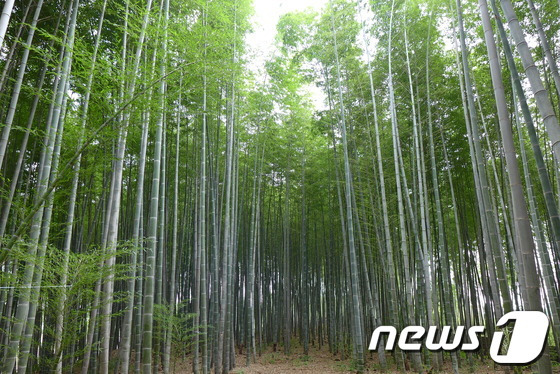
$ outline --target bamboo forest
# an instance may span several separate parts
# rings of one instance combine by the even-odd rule
[[[409,372],[416,373],[560,373],[560,0],[313,0],[226,0],[1,0],[0,25],[0,373],[266,373]],[[521,339],[522,319],[503,327],[507,314],[529,312],[545,318],[542,342]],[[509,346],[541,349],[531,362],[495,361],[496,351],[505,358]],[[438,343],[473,343],[477,349],[442,349]],[[265,36],[258,22],[271,32],[269,48],[250,41]],[[370,344],[379,326],[379,343]],[[418,334],[404,334],[411,325]],[[396,340],[389,330],[403,332]],[[405,349],[414,341],[419,349]]]

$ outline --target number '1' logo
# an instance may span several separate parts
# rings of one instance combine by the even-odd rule
[[[503,342],[503,337],[504,333],[500,331],[494,333],[490,349],[490,356],[496,363],[505,364],[527,364],[539,357],[543,350],[546,340],[549,325],[549,321],[547,317],[544,313],[536,311],[516,311],[508,313],[501,317],[497,324],[498,327],[504,326],[511,321],[515,320],[514,328],[511,335],[507,354],[501,356],[498,352]]]

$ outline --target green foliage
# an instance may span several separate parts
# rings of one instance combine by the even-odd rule
[[[171,333],[171,355],[174,360],[184,355],[184,353],[189,351],[193,343],[193,338],[195,334],[202,335],[199,331],[203,328],[207,328],[207,326],[194,326],[193,323],[197,314],[184,312],[189,300],[184,300],[173,308],[167,304],[154,304],[154,321],[157,327],[155,331],[156,337],[162,341],[167,338],[167,334]]]

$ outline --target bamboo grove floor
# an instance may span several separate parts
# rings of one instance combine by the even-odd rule
[[[352,363],[351,359],[341,360],[340,355],[334,356],[330,353],[326,347],[320,350],[310,347],[310,351],[308,356],[304,355],[302,347],[296,346],[290,356],[286,356],[281,350],[274,352],[272,348],[268,348],[266,352],[257,357],[257,362],[245,367],[246,358],[245,354],[238,354],[236,359],[237,367],[230,372],[232,374],[272,374],[295,373],[323,373],[327,374],[342,373],[355,373],[352,367]],[[507,373],[504,368],[494,364],[491,360],[481,361],[476,359],[474,373],[479,374],[488,374]],[[366,367],[366,372],[371,373],[381,373],[380,367],[376,359],[369,358]],[[188,374],[192,373],[192,368],[189,362],[188,368],[178,364],[176,368],[176,373],[184,374]],[[437,372],[441,374],[452,373],[451,363],[448,359],[444,365],[444,371]],[[560,365],[553,361],[553,374],[560,374]],[[405,373],[394,368],[385,372],[386,374],[401,373]],[[461,374],[469,374],[468,368],[465,366],[459,370]],[[431,370],[426,370],[421,374],[436,374]],[[406,373],[414,373],[414,370],[407,370]],[[522,373],[532,373],[528,369]],[[515,372],[510,371],[511,374]]]

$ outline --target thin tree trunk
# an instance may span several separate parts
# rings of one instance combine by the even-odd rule
[[[516,228],[515,232],[519,250],[523,259],[528,299],[524,301],[529,309],[542,311],[540,292],[540,286],[537,273],[536,254],[529,217],[516,156],[510,119],[508,112],[500,65],[486,0],[479,0],[479,7],[482,18],[486,45],[489,59],[491,75],[498,116],[510,186],[512,195],[513,215]],[[551,373],[551,365],[546,344],[544,351],[538,362],[540,374]]]
[[[153,172],[147,236],[146,270],[145,283],[145,289],[143,307],[143,318],[142,323],[143,327],[142,344],[142,374],[152,374],[152,365],[153,354],[159,354],[152,351],[153,341],[153,319],[155,290],[156,252],[158,247],[157,238],[159,204],[160,192],[160,184],[162,153],[162,145],[164,121],[166,83],[164,78],[160,83],[159,88],[159,94],[160,100],[158,109],[160,113],[157,120],[154,151],[153,168]],[[160,76],[165,77],[167,59],[166,55],[167,51],[167,27],[169,16],[169,0],[164,0],[164,15],[163,60],[160,64]]]
[[[208,372],[208,359],[207,355],[208,351],[207,330],[207,269],[207,240],[206,236],[207,232],[206,219],[207,207],[206,209],[207,197],[206,189],[207,185],[207,121],[207,79],[205,74],[203,78],[204,93],[203,94],[203,117],[201,125],[201,166],[200,173],[201,177],[200,188],[199,219],[200,220],[199,239],[200,256],[201,260],[200,267],[200,302],[201,306],[200,311],[200,318],[202,345],[203,354],[202,355],[202,373],[205,374]]]
[[[174,329],[174,321],[176,305],[176,276],[177,260],[178,238],[178,209],[179,193],[180,137],[180,128],[182,120],[181,109],[182,101],[181,97],[182,81],[181,76],[179,85],[180,89],[178,101],[176,134],[175,149],[175,164],[174,187],[173,214],[172,248],[171,259],[171,267],[169,289],[169,320],[166,332],[166,339],[164,351],[164,360],[163,367],[166,374],[170,372],[170,363]]]
[[[340,65],[338,52],[336,32],[333,13],[331,16],[331,26],[333,34],[333,39],[335,55],[340,111],[340,124],[342,135],[345,175],[345,188],[346,214],[349,256],[350,267],[351,273],[349,274],[350,278],[352,302],[352,316],[353,338],[357,368],[357,372],[361,373],[364,369],[364,347],[361,295],[358,275],[359,271],[355,246],[352,202],[351,195],[353,190],[352,183],[352,175],[350,167],[344,104],[342,90]],[[332,1],[329,4],[332,10]]]
[[[12,11],[15,1],[16,0],[6,0],[4,4],[0,18],[0,49],[4,48],[3,47],[5,35],[7,30]]]
[[[24,50],[20,64],[17,78],[14,87],[7,115],[1,137],[0,138],[0,170],[2,167],[7,148],[10,133],[19,99],[24,76],[27,70],[27,64],[36,28],[43,4],[43,0],[38,0],[34,15],[30,27],[27,39],[23,46]],[[0,47],[1,49],[3,35],[1,34],[2,20],[0,20]],[[8,0],[6,3],[4,9],[11,2]],[[4,18],[4,14],[2,14],[2,19]],[[13,6],[13,0],[11,0],[12,4]]]
[[[531,114],[514,60],[509,41],[502,23],[495,0],[491,0],[491,2],[496,22],[504,48],[504,52],[513,81],[514,89],[519,101],[521,107],[524,120],[526,124],[534,155],[544,197],[545,204],[551,224],[552,237],[556,245],[552,247],[552,251],[560,249],[560,216],[554,195],[552,185],[535,128]]]
[[[556,62],[552,54],[550,46],[542,25],[537,9],[535,7],[533,0],[526,0],[530,10],[533,20],[533,21],[538,33],[540,42],[542,48],[551,73],[552,74],[557,93],[560,95],[560,75],[558,71],[558,67]]]
[[[33,0],[30,0],[27,6],[21,22],[17,32],[15,36],[9,51],[5,59],[5,63],[0,78],[0,92],[2,92],[4,88],[6,81],[6,77],[13,67],[13,63],[14,61],[13,57],[15,53],[21,45],[20,41],[21,35],[26,25],[27,18],[30,10],[34,2]],[[58,30],[58,23],[60,20],[62,13],[60,13],[55,30]],[[2,47],[0,44],[0,50]]]
[[[497,225],[492,207],[484,160],[482,153],[473,90],[473,86],[471,82],[463,24],[461,1],[457,0],[457,6],[459,30],[461,50],[469,117],[467,124],[468,130],[473,146],[473,170],[477,187],[478,201],[484,242],[484,246],[487,252],[488,264],[488,269],[490,273],[491,291],[497,318],[500,318],[504,313],[512,310],[511,298],[509,292],[509,288],[505,274],[504,265],[501,261],[499,245],[497,238]],[[500,298],[500,293],[503,300],[503,306]]]
[[[370,91],[373,109],[374,123],[376,146],[375,146],[377,158],[377,171],[380,181],[381,198],[383,217],[383,225],[386,241],[379,240],[379,245],[382,249],[384,243],[387,248],[391,248],[391,241],[389,227],[387,208],[384,176],[379,135],[379,130],[377,108],[374,89],[370,54],[369,51],[369,45],[364,33],[364,42],[367,61],[368,75],[370,86]],[[387,366],[383,341],[381,341],[377,351],[382,370],[385,370]],[[394,279],[390,274],[390,289],[394,290]],[[381,323],[381,315],[377,315],[375,321],[376,325]],[[380,312],[380,308],[378,299],[376,299],[375,308]],[[362,20],[362,29],[366,28]],[[369,125],[368,127],[368,135],[370,134]],[[379,294],[377,293],[372,290],[373,294]],[[371,146],[372,152],[373,154],[373,146]],[[375,169],[375,163],[373,165]]]
[[[38,260],[36,266],[33,276],[32,286],[33,290],[31,295],[29,311],[25,328],[25,333],[20,346],[20,358],[18,364],[18,373],[25,374],[29,358],[33,335],[35,329],[36,313],[39,301],[39,297],[44,267],[44,262],[48,243],[54,199],[54,190],[47,200],[43,216],[41,232],[37,256]],[[61,108],[62,114],[59,121],[52,163],[52,169],[50,177],[50,183],[56,179],[58,171],[58,166],[60,158],[61,147],[67,104],[68,95],[65,95]],[[65,92],[69,90],[69,81],[67,81]]]
[[[501,5],[512,35],[517,47],[524,68],[532,90],[535,97],[536,103],[549,137],[552,143],[552,150],[556,161],[560,165],[560,127],[550,99],[548,95],[548,91],[544,86],[530,50],[512,4],[510,0],[500,0]]]
[[[55,329],[55,335],[54,356],[57,361],[56,374],[62,374],[62,353],[61,348],[66,298],[66,287],[68,276],[69,255],[71,246],[74,223],[75,208],[79,178],[81,161],[81,154],[74,165],[74,173],[72,181],[72,186],[69,201],[66,231],[63,248],[64,255],[63,264],[63,271],[60,283],[62,287],[59,303]],[[101,36],[107,0],[104,0],[98,26],[96,40],[92,57],[92,65],[91,65],[82,108],[82,123],[79,148],[83,140],[87,119],[89,103],[96,62]]]
[[[29,236],[30,243],[27,253],[30,259],[25,265],[22,281],[22,289],[19,296],[15,319],[13,324],[12,333],[7,351],[7,357],[4,363],[4,372],[9,373],[13,371],[24,332],[26,321],[30,310],[31,292],[31,287],[33,283],[33,276],[35,269],[35,260],[39,243],[42,222],[45,205],[44,200],[33,216],[32,220],[32,224]],[[61,109],[69,73],[71,61],[71,49],[73,45],[75,25],[76,25],[77,11],[79,0],[75,0],[73,4],[68,35],[68,49],[64,54],[61,77],[55,97],[55,103],[52,117],[48,124],[47,141],[43,148],[41,159],[45,161],[42,162],[37,181],[37,188],[35,200],[39,201],[47,191],[50,179],[53,155],[58,126],[61,114]]]
[[[556,292],[556,286],[554,278],[554,274],[545,240],[543,240],[544,236],[537,213],[537,203],[530,175],[522,130],[518,113],[517,101],[514,94],[513,98],[515,119],[519,142],[523,170],[531,219],[537,240],[537,247],[542,269],[544,286],[546,290],[546,300],[550,306],[550,312],[552,323],[552,328],[556,343],[556,348],[560,349],[558,345],[558,338],[560,331],[560,318],[559,314],[560,306]]]

